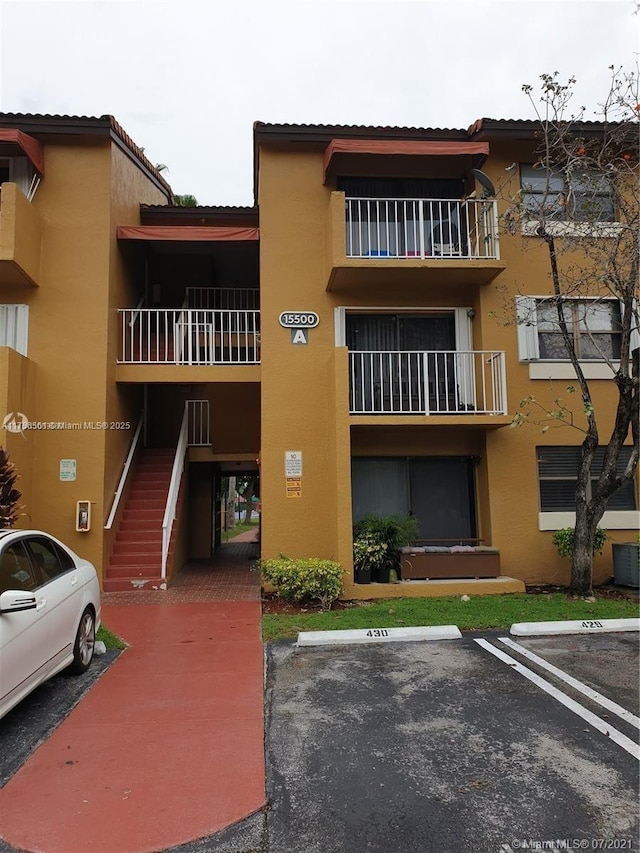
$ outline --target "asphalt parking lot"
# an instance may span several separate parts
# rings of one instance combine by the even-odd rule
[[[520,849],[638,849],[638,759],[633,754],[638,736],[638,637],[637,633],[517,639],[518,645],[609,699],[607,708],[499,639],[503,634],[465,635],[462,640],[296,649],[293,644],[272,644],[268,651],[267,729],[266,742],[270,811],[267,818],[269,852],[278,853],[441,853],[516,851]],[[587,713],[581,717],[520,672],[522,667],[574,702]],[[495,649],[515,663],[494,655]]]
[[[455,853],[515,853],[520,850],[638,850],[638,723],[638,633],[528,638],[510,638],[503,633],[465,634],[461,640],[322,647],[298,649],[290,642],[267,646],[266,751],[269,808],[219,833],[172,849],[172,853]],[[61,675],[42,686],[0,722],[0,787],[77,702],[110,662],[108,656],[97,660],[86,675],[76,679]],[[0,852],[14,850],[0,840]],[[505,637],[517,643],[516,648],[501,641]]]

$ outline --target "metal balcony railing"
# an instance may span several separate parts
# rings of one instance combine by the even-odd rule
[[[118,309],[121,327],[121,343],[118,363],[127,364],[229,365],[234,364],[257,364],[260,360],[260,312],[256,310],[138,309]]]
[[[346,253],[349,258],[399,258],[489,260],[499,258],[497,206],[494,200],[474,200],[346,198]]]
[[[186,287],[186,297],[185,308],[215,310],[260,310],[260,291],[256,288],[218,288]]]
[[[349,351],[350,386],[350,414],[399,415],[502,415],[507,414],[505,360],[504,352],[478,351],[397,351],[393,352]]]

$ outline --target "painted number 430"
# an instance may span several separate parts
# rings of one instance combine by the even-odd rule
[[[582,621],[581,626],[583,628],[603,628],[602,622],[594,620]]]
[[[367,637],[375,638],[388,637],[389,633],[387,629],[369,629],[366,633]]]

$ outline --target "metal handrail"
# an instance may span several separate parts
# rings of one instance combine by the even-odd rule
[[[141,415],[128,452],[114,497],[108,518],[104,528],[106,530],[111,529],[118,509],[119,504],[126,482],[144,423],[144,414]]]
[[[176,515],[177,504],[187,447],[188,429],[188,409],[186,403],[173,464],[167,500],[162,527],[162,561],[161,574],[162,580],[166,580],[168,553],[171,534]]]

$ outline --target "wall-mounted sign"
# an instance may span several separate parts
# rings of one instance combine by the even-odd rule
[[[301,490],[302,492],[301,479],[299,478],[292,478],[288,477],[286,480],[286,498],[301,498]]]
[[[293,328],[297,329],[304,328],[313,328],[319,325],[319,317],[317,313],[309,311],[304,312],[282,312],[279,317],[280,325],[286,328]]]
[[[59,477],[60,481],[76,481],[77,465],[75,459],[60,459],[59,468]]]
[[[285,461],[285,477],[301,478],[302,474],[302,451],[285,451],[284,457]]]
[[[291,339],[291,343],[294,345],[307,345],[309,336],[309,330],[300,328],[298,329],[294,329],[290,329]]]

